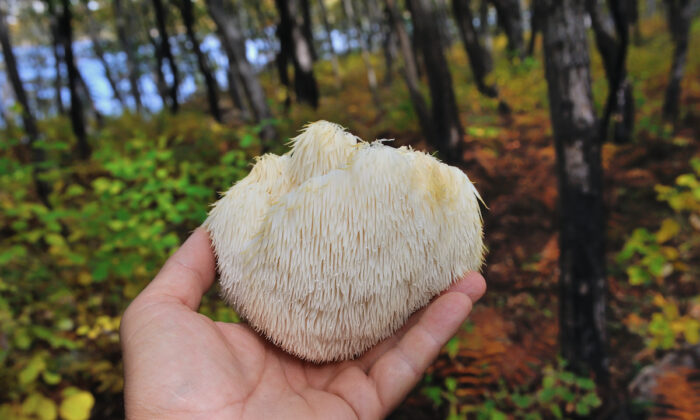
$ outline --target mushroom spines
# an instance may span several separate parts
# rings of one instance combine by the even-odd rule
[[[412,312],[424,305],[461,275],[480,267],[484,251],[478,197],[466,174],[428,155],[405,148],[395,149],[379,143],[358,142],[338,126],[327,122],[310,124],[294,143],[292,152],[280,157],[261,157],[249,177],[234,185],[213,208],[205,224],[212,238],[221,277],[222,294],[251,325],[283,349],[307,360],[320,362],[353,358],[396,331]],[[306,169],[302,158],[313,160]]]

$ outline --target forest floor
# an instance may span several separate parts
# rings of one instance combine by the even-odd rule
[[[225,124],[217,124],[201,114],[205,102],[195,98],[176,118],[161,114],[150,119],[127,115],[111,121],[91,137],[96,149],[91,161],[78,162],[70,152],[69,125],[63,118],[42,122],[50,164],[44,165],[45,175],[53,183],[52,210],[42,207],[32,192],[31,172],[16,140],[0,147],[0,286],[0,350],[7,341],[16,352],[0,352],[0,414],[23,412],[31,398],[57,403],[76,387],[94,395],[93,417],[122,418],[120,357],[117,332],[121,312],[188,232],[202,221],[216,190],[221,191],[248,171],[250,159],[261,151],[253,129],[228,108]],[[482,419],[571,417],[595,411],[600,402],[590,380],[570,374],[557,353],[558,238],[555,158],[540,45],[532,58],[510,63],[504,56],[505,38],[494,38],[495,70],[490,77],[513,112],[500,115],[497,100],[482,97],[476,90],[463,48],[455,43],[449,54],[454,86],[465,132],[464,169],[484,198],[485,238],[489,251],[483,271],[489,289],[456,339],[451,340],[415,391],[393,414],[393,418],[421,419],[475,417]],[[700,48],[700,22],[694,22],[682,92],[682,116],[674,128],[660,117],[672,49],[664,21],[657,19],[642,22],[640,41],[629,49],[628,69],[634,88],[636,115],[635,136],[629,145],[603,145],[609,298],[608,322],[613,396],[627,398],[629,384],[642,368],[697,343],[700,324],[700,181]],[[322,97],[318,111],[301,106],[274,109],[281,139],[293,137],[306,122],[323,119],[339,123],[363,139],[389,138],[420,150],[431,150],[422,138],[400,73],[394,69],[392,78],[379,89],[380,107],[373,103],[362,62],[356,54],[341,58],[342,86],[336,86],[328,61],[316,64]],[[698,371],[671,371],[652,388],[654,414],[691,418],[700,406],[692,387],[698,387]],[[590,41],[594,95],[599,113],[606,96],[606,84],[599,55]],[[236,320],[212,290],[203,301],[202,312],[223,321]],[[287,95],[271,71],[261,76],[271,102],[281,104]],[[383,60],[373,56],[380,77],[386,73]]]

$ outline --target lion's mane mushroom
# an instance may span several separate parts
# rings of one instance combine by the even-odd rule
[[[292,150],[283,156],[268,154],[259,158],[248,176],[231,187],[214,206],[204,225],[210,233],[216,254],[223,296],[249,324],[287,352],[313,362],[336,361],[355,357],[399,329],[411,314],[447,288],[460,276],[481,266],[483,255],[482,226],[477,191],[464,173],[426,154],[403,147],[395,149],[378,142],[365,143],[336,124],[320,121],[309,125],[292,143]]]

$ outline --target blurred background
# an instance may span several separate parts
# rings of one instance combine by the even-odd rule
[[[286,143],[307,122],[325,119],[341,124],[365,140],[385,138],[429,152],[465,170],[483,196],[486,241],[490,251],[483,271],[490,290],[393,418],[417,419],[650,418],[697,419],[700,412],[700,47],[699,1],[693,0],[55,0],[0,0],[0,419],[123,419],[122,370],[118,333],[120,314],[180,243],[203,219],[220,192],[248,173],[254,155],[286,152]],[[200,311],[218,321],[239,321],[211,290]]]

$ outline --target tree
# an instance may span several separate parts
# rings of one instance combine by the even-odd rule
[[[389,23],[396,34],[399,44],[400,50],[403,60],[402,74],[404,76],[413,108],[418,118],[423,136],[427,139],[432,139],[434,135],[431,116],[424,98],[420,90],[420,83],[417,66],[410,39],[394,0],[385,0]]]
[[[229,70],[236,70],[229,79],[239,79],[249,103],[256,123],[263,123],[261,137],[265,142],[274,139],[276,135],[275,129],[269,120],[272,116],[262,87],[245,55],[245,41],[231,13],[225,8],[223,0],[206,0],[209,13],[216,26],[229,61]]]
[[[360,46],[362,59],[366,69],[368,82],[373,101],[377,108],[381,107],[377,89],[377,80],[376,73],[370,59],[369,48],[367,41],[363,35],[363,27],[355,13],[351,0],[342,0],[346,15],[351,26],[353,26],[357,34],[357,39]]]
[[[308,37],[310,31],[305,30],[305,25],[310,25],[305,18],[309,16],[307,0],[275,0],[280,17],[277,32],[280,42],[280,50],[277,59],[281,82],[284,86],[289,86],[289,78],[287,74],[287,64],[291,58],[294,68],[294,86],[297,102],[310,104],[313,108],[318,108],[319,94],[318,87],[313,71],[313,62],[314,54],[311,41]]]
[[[665,95],[663,110],[663,114],[666,119],[674,121],[678,118],[680,97],[681,93],[681,82],[684,73],[689,41],[689,32],[693,9],[691,0],[665,0],[667,8],[668,22],[672,38],[675,44],[669,81]]]
[[[74,60],[72,41],[73,37],[71,24],[72,17],[70,0],[61,0],[62,8],[63,9],[59,19],[59,27],[65,55],[65,61],[68,72],[68,82],[71,100],[70,115],[72,129],[77,139],[78,150],[79,156],[83,159],[88,159],[91,153],[91,148],[88,142],[83,110],[83,105],[78,92],[80,80],[80,76]]]
[[[588,46],[584,21],[584,0],[548,0],[543,15],[543,36],[545,59],[545,69],[555,145],[559,186],[560,236],[559,322],[561,351],[576,372],[586,376],[592,368],[600,384],[608,379],[608,364],[605,323],[606,288],[604,244],[604,228],[601,151],[591,86]]]
[[[464,131],[460,121],[450,73],[441,44],[434,41],[440,39],[438,24],[439,20],[431,0],[409,0],[414,28],[414,35],[418,49],[423,57],[430,90],[432,113],[432,134],[428,139],[439,151],[445,161],[453,163],[461,161],[462,157]]]
[[[381,24],[382,30],[382,43],[385,62],[385,71],[383,83],[384,86],[390,86],[393,82],[393,72],[394,64],[397,54],[396,48],[397,46],[397,41],[395,33],[392,27],[390,13],[386,4],[383,11],[383,16]]]
[[[490,0],[497,12],[499,25],[503,28],[508,40],[508,48],[511,54],[523,58],[525,53],[524,49],[523,26],[522,12],[520,4],[520,0]]]
[[[53,0],[45,0],[47,5],[50,29],[51,35],[52,51],[54,59],[54,68],[55,74],[54,83],[56,107],[59,114],[64,114],[65,110],[62,98],[62,90],[63,84],[62,79],[61,64],[63,61],[61,48],[60,33],[58,25],[58,16],[56,12]]]
[[[118,86],[117,80],[112,72],[112,67],[107,61],[97,25],[90,11],[89,7],[85,7],[86,14],[88,19],[87,24],[86,23],[88,35],[90,39],[93,51],[101,63],[104,69],[106,78],[113,92],[115,98],[124,109],[125,103]]]
[[[25,132],[28,140],[27,145],[31,152],[32,160],[35,165],[33,171],[33,177],[36,190],[39,198],[46,207],[51,207],[48,199],[51,189],[49,184],[41,180],[40,171],[37,165],[44,161],[44,151],[40,148],[34,147],[34,143],[39,139],[39,132],[35,118],[31,111],[25,90],[18,71],[15,57],[6,20],[6,13],[2,3],[0,3],[0,45],[2,49],[5,68],[17,102],[21,105],[22,111],[22,120]]]
[[[626,69],[626,59],[629,40],[629,26],[627,14],[623,3],[616,1],[609,1],[612,19],[604,13],[599,4],[599,0],[585,0],[586,8],[590,17],[595,36],[596,45],[601,55],[609,88],[608,96],[601,123],[601,141],[606,139],[610,119],[614,115],[614,140],[619,143],[628,143],[631,139],[634,122],[634,101],[632,89],[632,85],[628,79]]]
[[[480,42],[478,33],[473,24],[474,18],[470,8],[470,0],[452,0],[454,17],[468,57],[470,66],[478,89],[481,93],[488,97],[494,98],[498,96],[498,92],[495,86],[491,86],[487,85],[484,79],[492,69],[492,59],[489,52],[484,48]]]
[[[167,28],[166,12],[163,6],[162,0],[152,0],[160,39],[159,48],[159,53],[163,60],[167,60],[168,62],[173,81],[168,90],[170,99],[170,108],[172,113],[176,113],[179,109],[178,91],[179,87],[179,72],[170,44],[170,39]]]
[[[221,122],[222,118],[218,100],[218,87],[209,65],[207,58],[202,50],[194,30],[194,25],[195,21],[192,0],[180,0],[179,5],[186,31],[187,36],[191,45],[190,45],[196,56],[199,69],[205,80],[210,111],[216,121]]]
[[[336,86],[340,87],[341,83],[341,78],[340,69],[338,61],[337,54],[334,47],[332,39],[332,30],[328,19],[327,12],[325,5],[324,0],[319,0],[318,3],[321,16],[329,47],[329,53],[334,74]]]
[[[134,54],[134,49],[131,43],[131,38],[128,34],[127,21],[128,17],[122,6],[122,0],[114,0],[113,4],[117,33],[117,37],[126,57],[127,70],[128,78],[130,85],[131,94],[135,104],[136,111],[140,113],[142,108],[142,104],[141,99],[138,82],[139,78],[138,68]]]

